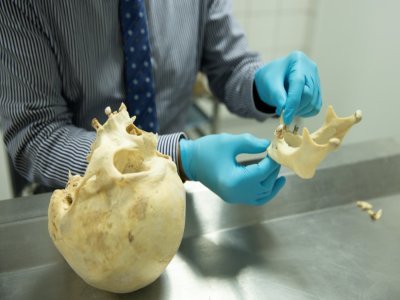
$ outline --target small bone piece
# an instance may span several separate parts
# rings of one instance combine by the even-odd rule
[[[353,125],[361,121],[362,117],[362,113],[359,109],[352,115],[348,117],[339,118],[334,111],[330,104],[327,111],[324,123],[321,128],[311,134],[307,128],[303,128],[302,135],[297,135],[297,129],[292,132],[288,130],[287,126],[283,124],[282,117],[280,120],[280,124],[275,131],[275,137],[271,144],[267,150],[270,157],[280,164],[293,170],[300,178],[308,179],[313,177],[317,167],[321,162],[327,156],[329,152],[336,150],[340,145],[344,137]]]
[[[105,113],[108,117],[109,116],[112,114],[112,110],[111,110],[110,106],[109,106],[105,108]]]
[[[368,210],[368,213],[371,218],[371,219],[375,221],[380,219],[382,215],[383,212],[382,209],[380,209],[376,212],[375,212],[372,210]]]
[[[371,206],[373,205],[365,201],[357,201],[357,203],[356,203],[358,207],[365,211],[367,210],[371,210],[373,206]]]
[[[98,118],[93,118],[91,124],[92,126],[96,131],[100,129],[101,127],[102,129],[102,126],[98,120],[96,119]]]
[[[377,210],[379,211],[374,212],[372,209],[373,205],[368,202],[364,201],[357,201],[356,203],[358,207],[362,210],[367,212],[370,217],[373,221],[379,220],[381,217],[383,212],[382,209]]]
[[[282,139],[283,137],[284,126],[285,127],[283,124],[281,124],[276,128],[275,132],[275,136],[279,139]]]
[[[299,129],[298,125],[295,125],[293,130],[293,134],[296,135],[297,135]]]

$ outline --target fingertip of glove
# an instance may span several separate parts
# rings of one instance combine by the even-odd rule
[[[276,114],[279,116],[281,116],[282,113],[285,109],[286,108],[285,105],[286,100],[281,100],[283,101],[280,101],[278,105],[276,110]]]
[[[286,125],[290,125],[291,124],[293,120],[293,116],[290,112],[288,113],[287,114],[285,110],[285,113],[283,117],[283,120]]]
[[[286,183],[286,177],[282,176],[278,178],[275,183],[275,186],[278,192]]]
[[[280,166],[281,165],[267,155],[258,163],[258,166],[265,171],[269,171],[267,172],[273,171],[279,168]]]
[[[268,203],[274,199],[285,184],[286,182],[286,178],[282,176],[277,179],[275,183],[272,191],[269,197],[268,197],[264,199],[260,199],[255,202],[254,205],[263,205],[267,203]]]
[[[251,203],[249,203],[250,205],[255,206],[261,206],[266,204],[270,202],[275,198],[273,197],[265,197],[267,198],[262,198],[258,199]]]
[[[266,148],[265,149],[270,145],[270,141],[267,139],[259,138],[254,136],[250,134],[248,134],[248,136],[249,142],[255,146],[260,148],[262,149]]]
[[[266,149],[267,148],[268,148],[271,143],[270,140],[266,139],[261,139],[262,141],[262,147]]]

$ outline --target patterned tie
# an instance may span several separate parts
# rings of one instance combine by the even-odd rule
[[[125,61],[125,71],[126,103],[129,113],[137,116],[135,123],[144,130],[148,131],[157,132],[158,128],[155,100],[154,84],[152,72],[150,49],[144,0],[120,0],[119,14],[122,33],[124,47]]]

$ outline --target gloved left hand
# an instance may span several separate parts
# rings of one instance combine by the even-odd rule
[[[255,78],[255,84],[259,95],[262,101],[271,106],[276,107],[276,112],[279,116],[284,109],[283,120],[285,124],[290,124],[295,116],[307,117],[315,115],[320,111],[322,105],[320,81],[316,64],[312,61],[302,52],[296,51],[291,53],[286,57],[272,61],[256,71]]]
[[[184,139],[180,139],[180,154],[182,167],[187,177],[191,180],[195,180],[201,182],[227,202],[255,205],[261,205],[272,199],[279,191],[285,183],[285,177],[277,178],[281,166],[267,156],[258,163],[246,166],[237,163],[236,156],[242,153],[261,153],[265,151],[269,145],[270,141],[263,139],[259,139],[249,134],[234,135],[228,134],[216,134],[206,136],[193,141]]]

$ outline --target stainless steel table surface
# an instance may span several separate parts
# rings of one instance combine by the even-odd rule
[[[331,162],[323,165],[314,180],[304,181],[288,173],[287,187],[273,202],[261,207],[234,206],[223,203],[216,195],[199,185],[191,184],[187,185],[187,222],[184,238],[177,254],[160,278],[147,287],[131,294],[114,294],[98,290],[88,285],[76,275],[53,246],[47,231],[47,208],[50,194],[0,201],[0,299],[400,299],[400,146],[400,140],[389,140],[398,150],[389,149],[377,153],[378,145],[367,148],[365,144],[349,147],[340,154],[332,157]],[[383,208],[382,220],[374,222],[354,205],[359,198],[370,201],[376,209]]]

